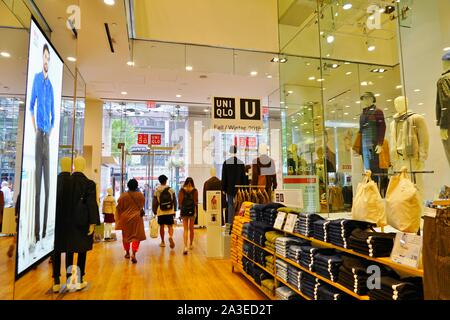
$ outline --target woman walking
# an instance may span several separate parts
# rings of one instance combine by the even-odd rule
[[[118,223],[117,230],[122,230],[123,246],[126,252],[125,259],[131,259],[132,263],[137,263],[136,254],[139,248],[140,242],[146,239],[142,212],[144,207],[145,199],[142,193],[138,191],[138,183],[135,179],[131,179],[128,183],[128,192],[123,193],[119,198],[117,207]],[[131,244],[132,253],[130,257],[130,245]]]
[[[183,221],[184,233],[184,249],[183,253],[186,255],[188,252],[188,231],[189,233],[189,238],[190,242],[189,249],[193,249],[194,231],[194,227],[195,219],[198,214],[198,192],[195,186],[193,179],[190,177],[188,177],[179,193],[179,200],[180,214]]]

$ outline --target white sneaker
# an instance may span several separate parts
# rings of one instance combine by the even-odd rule
[[[165,243],[163,242],[161,242],[159,246],[162,247],[166,247]]]
[[[87,287],[88,283],[89,282],[84,281],[81,283],[77,283],[76,286],[76,290],[79,291]]]

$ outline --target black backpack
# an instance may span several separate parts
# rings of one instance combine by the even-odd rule
[[[164,211],[165,211],[173,209],[173,200],[172,195],[170,191],[170,187],[167,187],[162,190],[162,191],[159,198],[159,205],[161,210]]]
[[[183,201],[181,209],[181,214],[187,216],[192,216],[196,213],[195,212],[194,191],[190,192],[186,192],[183,188],[184,198],[183,196]]]

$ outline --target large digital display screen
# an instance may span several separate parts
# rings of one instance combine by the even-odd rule
[[[18,230],[16,277],[19,277],[52,252],[54,247],[54,238],[56,199],[56,191],[58,168],[58,157],[60,126],[60,115],[63,72],[63,61],[36,23],[32,20],[30,28],[30,33],[25,117],[21,183],[20,192],[20,208]]]

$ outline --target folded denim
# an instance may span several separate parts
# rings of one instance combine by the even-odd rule
[[[405,294],[399,295],[395,295],[391,293],[385,292],[381,290],[370,290],[368,293],[370,299],[373,300],[423,300],[423,295],[418,292],[414,291],[409,292]]]

